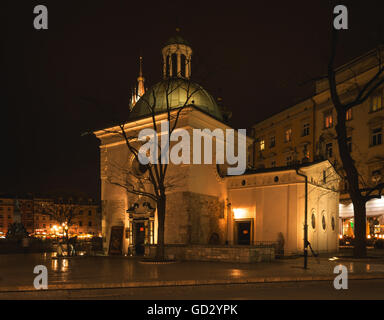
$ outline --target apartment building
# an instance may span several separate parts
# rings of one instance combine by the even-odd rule
[[[321,159],[329,159],[340,174],[342,168],[337,144],[335,128],[336,122],[336,112],[332,104],[327,77],[316,81],[314,95],[309,98],[274,115],[254,125],[254,132],[256,140],[254,152],[254,164],[255,168],[290,167],[297,163],[310,162]],[[361,188],[371,187],[384,180],[384,143],[383,139],[384,117],[384,86],[380,86],[364,103],[349,110],[347,116],[348,147],[360,175]],[[349,102],[353,100],[361,89],[374,77],[382,66],[381,62],[384,57],[384,47],[379,47],[338,68],[336,72],[337,89],[342,102]],[[384,237],[384,197],[367,202],[367,235]],[[340,233],[346,235],[353,235],[353,207],[348,192],[348,183],[344,180],[340,185],[341,194],[340,199],[339,214],[342,220],[340,224]]]
[[[68,232],[72,235],[90,235],[99,236],[101,232],[101,219],[100,206],[94,200],[89,198],[85,199],[81,198],[61,198],[37,197],[30,195],[20,197],[12,196],[0,196],[0,237],[5,237],[10,224],[15,222],[14,212],[20,212],[20,219],[28,233],[34,235],[45,235],[56,234],[62,231],[63,225],[54,217],[57,217],[56,212],[62,208],[72,209],[71,220],[68,226]]]

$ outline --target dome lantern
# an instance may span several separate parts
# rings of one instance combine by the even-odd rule
[[[191,62],[192,50],[188,42],[181,37],[179,33],[180,29],[176,27],[177,34],[169,39],[162,50],[163,62],[163,77],[164,79],[172,77],[184,78],[189,79],[191,75]]]

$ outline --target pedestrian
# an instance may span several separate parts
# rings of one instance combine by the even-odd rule
[[[73,255],[75,255],[75,257],[77,253],[76,249],[77,237],[78,236],[73,237]]]
[[[57,246],[57,257],[62,257],[63,255],[62,241],[60,239]]]
[[[73,256],[74,248],[73,249],[73,244],[71,243],[68,244],[69,248],[69,252],[68,256]]]
[[[69,239],[68,244],[69,248],[68,253],[69,256],[74,256],[75,254],[75,239],[76,241],[75,237],[73,237]]]

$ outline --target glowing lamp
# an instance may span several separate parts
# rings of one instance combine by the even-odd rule
[[[234,214],[234,218],[237,219],[242,219],[247,218],[248,215],[246,214],[248,213],[246,209],[242,208],[237,208],[233,209]]]

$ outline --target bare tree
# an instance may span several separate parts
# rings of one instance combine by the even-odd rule
[[[348,189],[354,208],[355,230],[354,257],[362,257],[366,256],[366,202],[374,198],[380,198],[384,185],[383,183],[379,183],[372,187],[361,188],[361,177],[359,173],[354,160],[351,156],[348,146],[347,139],[346,114],[348,110],[355,106],[360,105],[366,101],[384,81],[383,73],[384,69],[381,63],[381,53],[379,57],[378,69],[375,75],[362,87],[357,86],[355,96],[347,102],[342,102],[337,89],[335,65],[336,50],[338,41],[338,31],[333,29],[332,34],[331,53],[328,65],[328,78],[331,98],[337,113],[337,118],[336,131],[340,157],[342,164],[348,183]]]
[[[80,213],[76,209],[76,205],[70,200],[66,201],[62,199],[51,201],[41,201],[37,207],[37,210],[40,214],[49,216],[53,220],[59,223],[59,224],[63,229],[64,238],[67,245],[67,249],[69,253],[69,229],[74,223],[74,218]]]
[[[151,125],[155,133],[154,141],[158,141],[160,134],[160,123],[159,118],[160,113],[168,122],[167,132],[161,132],[166,138],[166,144],[161,146],[160,142],[156,144],[157,152],[157,161],[154,163],[142,164],[139,159],[139,153],[140,145],[138,142],[138,131],[127,130],[125,121],[112,128],[103,130],[104,132],[118,135],[123,138],[128,149],[130,156],[133,156],[135,162],[142,174],[138,174],[132,166],[123,167],[112,163],[110,169],[116,174],[109,174],[107,181],[123,188],[129,193],[151,199],[156,203],[158,223],[158,231],[156,259],[161,260],[165,259],[164,237],[166,214],[166,192],[178,185],[174,177],[167,175],[169,164],[162,161],[163,157],[169,152],[171,135],[177,127],[181,116],[186,107],[193,106],[194,102],[192,97],[203,88],[187,79],[177,78],[168,78],[161,82],[162,90],[165,97],[165,102],[166,106],[165,110],[159,108],[160,102],[157,100],[161,99],[152,87],[144,96],[140,97],[146,108],[146,113],[151,119]],[[184,98],[180,105],[175,108],[172,104],[171,99],[171,95],[177,90],[181,90],[184,94]],[[133,108],[132,119],[134,121],[134,110]]]

